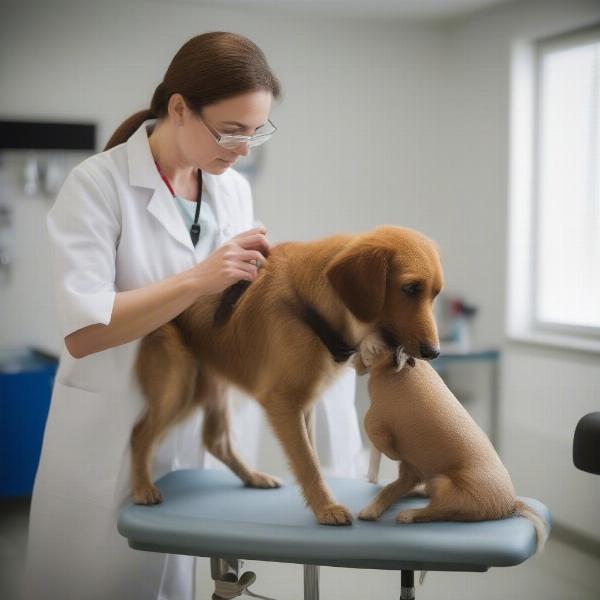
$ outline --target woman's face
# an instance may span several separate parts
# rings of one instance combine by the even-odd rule
[[[248,154],[249,148],[246,143],[232,149],[225,148],[218,144],[215,136],[219,134],[246,135],[253,135],[255,130],[267,122],[272,102],[272,94],[265,90],[256,90],[221,101],[203,108],[200,116],[195,115],[184,102],[181,111],[181,126],[176,127],[177,144],[180,152],[185,161],[209,173],[218,175],[233,165],[240,157]]]

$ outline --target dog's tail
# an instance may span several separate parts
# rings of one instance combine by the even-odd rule
[[[545,520],[533,509],[521,501],[516,501],[512,512],[516,515],[522,516],[531,521],[535,528],[537,540],[537,551],[539,552],[543,551],[545,545],[549,535],[549,527]]]

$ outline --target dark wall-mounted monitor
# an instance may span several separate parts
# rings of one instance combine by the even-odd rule
[[[96,124],[84,124],[49,122],[33,122],[0,120],[0,150],[17,149],[62,150],[87,150],[94,151],[96,142]]]

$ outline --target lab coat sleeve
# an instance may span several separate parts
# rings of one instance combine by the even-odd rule
[[[63,337],[90,324],[110,324],[115,295],[115,271],[116,251],[120,229],[120,218],[115,197],[111,202],[109,195],[101,188],[88,170],[79,164],[67,177],[47,218],[47,224],[56,289],[59,316]]]

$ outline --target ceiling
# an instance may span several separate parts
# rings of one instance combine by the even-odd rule
[[[316,13],[350,17],[381,17],[427,20],[447,19],[461,16],[487,8],[494,5],[505,4],[517,0],[192,0],[201,4],[206,4],[237,7],[271,9],[278,12],[311,13]]]

